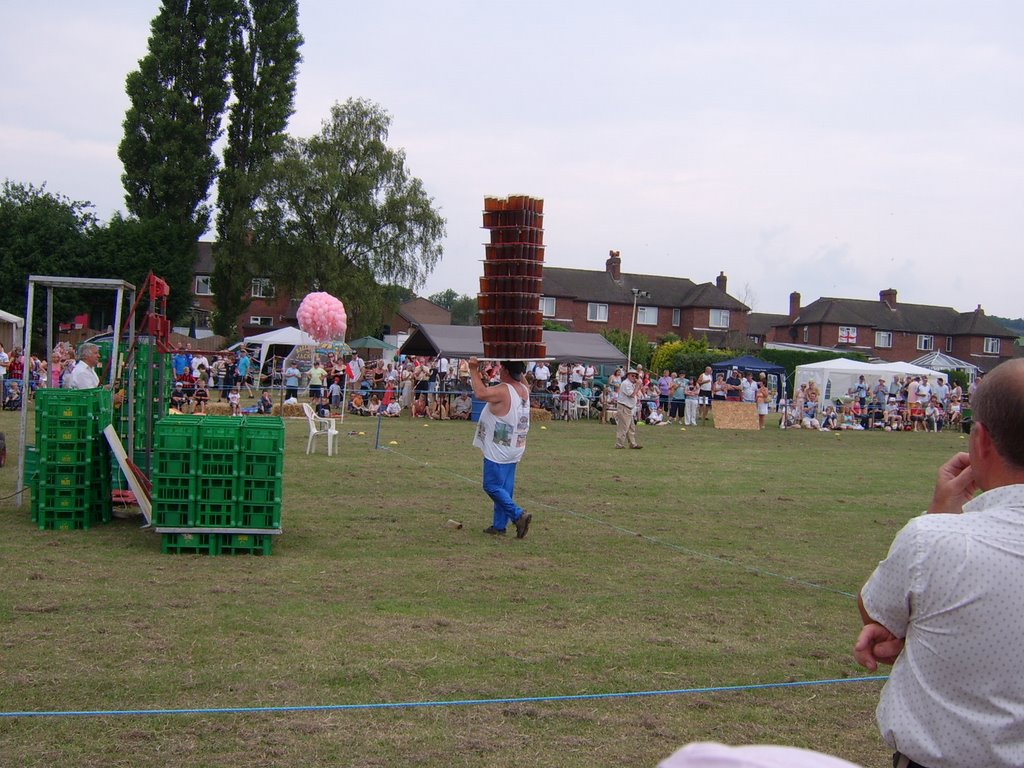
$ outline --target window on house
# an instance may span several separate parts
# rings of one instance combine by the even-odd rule
[[[658,321],[658,307],[642,307],[637,307],[637,317],[636,321],[638,325],[657,325]]]
[[[809,339],[809,329],[808,325],[803,327],[802,335],[803,343],[808,343]]]
[[[251,286],[251,298],[274,298],[274,290],[272,282],[266,278],[253,278]]]
[[[853,326],[839,326],[838,335],[838,343],[843,344],[855,344],[857,340],[857,328]]]
[[[953,336],[947,336],[945,343],[945,353],[952,353],[953,349],[953,344],[954,340]]]
[[[545,297],[541,296],[539,307],[544,317],[555,317],[555,297]]]
[[[917,350],[922,351],[930,351],[934,349],[934,337],[930,335],[918,335],[917,340]]]
[[[587,319],[591,322],[608,322],[608,305],[600,303],[588,303],[587,310]]]
[[[892,348],[892,333],[887,331],[875,331],[875,348]]]
[[[999,338],[991,337],[984,337],[984,345],[983,349],[985,354],[999,354],[1000,352],[1001,341]]]
[[[199,296],[208,296],[213,295],[211,284],[211,276],[207,275],[200,275],[195,277],[195,294]]]
[[[709,326],[713,328],[728,328],[730,324],[730,314],[729,310],[717,309],[711,309],[710,311]]]
[[[250,316],[249,324],[252,326],[269,326],[273,325],[273,318],[268,316]]]
[[[673,327],[679,327],[681,324],[681,309],[675,307],[672,311],[672,323]]]

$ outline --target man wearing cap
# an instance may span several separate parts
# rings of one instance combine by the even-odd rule
[[[496,536],[505,535],[508,522],[514,523],[517,538],[525,538],[533,516],[517,505],[513,499],[516,469],[523,455],[530,424],[529,388],[523,382],[526,364],[521,361],[504,361],[499,366],[499,383],[489,387],[483,379],[478,358],[470,357],[469,362],[474,397],[486,403],[479,418],[473,444],[483,452],[483,489],[493,501],[493,523],[483,532]]]
[[[615,448],[625,448],[627,441],[631,449],[639,449],[643,447],[637,444],[634,416],[639,386],[637,369],[630,368],[620,385],[617,402],[617,414],[616,418],[617,430]]]
[[[996,367],[977,390],[967,452],[957,453],[940,468],[928,513],[914,518],[897,534],[886,556],[861,590],[859,604],[864,626],[854,646],[854,659],[873,672],[880,663],[893,665],[875,713],[882,736],[896,753],[892,765],[929,768],[972,766],[999,768],[1024,765],[1024,643],[1020,642],[1024,631],[1024,360],[1014,359]]]

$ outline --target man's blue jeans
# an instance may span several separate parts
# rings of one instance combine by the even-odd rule
[[[496,463],[485,458],[483,462],[483,489],[494,502],[493,527],[499,530],[505,530],[509,522],[513,522],[519,518],[523,511],[513,500],[513,496],[517,463],[502,464]]]

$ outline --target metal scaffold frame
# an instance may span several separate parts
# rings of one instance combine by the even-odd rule
[[[31,349],[35,289],[37,285],[47,289],[46,322],[47,377],[52,376],[53,364],[53,293],[55,288],[97,290],[114,290],[116,294],[114,329],[111,360],[117,360],[123,304],[127,293],[129,306],[135,306],[136,290],[134,285],[122,280],[111,279],[29,275],[28,279],[23,350],[26,357],[23,373],[22,389],[23,393],[20,420],[20,436],[16,504],[20,507],[23,501],[23,482],[25,465],[27,425],[27,412],[31,367],[27,362]],[[108,385],[112,386],[115,382],[117,373],[115,364],[109,364],[108,369]],[[130,324],[128,330],[128,348],[134,347],[134,325]]]

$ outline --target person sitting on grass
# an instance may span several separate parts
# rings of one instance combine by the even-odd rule
[[[811,392],[807,395],[807,399],[804,404],[801,425],[805,429],[821,429],[821,424],[818,418],[817,419],[819,406],[816,392]]]
[[[193,395],[194,409],[194,413],[201,414],[206,414],[206,406],[209,400],[209,393],[204,379],[200,378],[196,383],[195,390]]]
[[[367,406],[368,416],[377,416],[381,408],[381,403],[379,398],[376,393],[370,395],[370,397]]]
[[[363,397],[359,392],[353,393],[348,406],[348,410],[350,414],[367,416],[369,412],[365,404]]]
[[[450,420],[449,409],[447,398],[443,396],[437,396],[428,406],[428,418],[438,420]]]
[[[273,404],[269,390],[264,390],[257,402],[257,413],[264,415],[271,415],[273,410]]]
[[[383,415],[389,417],[400,417],[402,409],[400,402],[396,399],[390,402],[383,410]]]
[[[428,409],[426,395],[422,394],[414,401],[410,414],[412,418],[426,418],[428,415]]]
[[[666,426],[662,409],[660,402],[654,401],[647,418],[646,423],[653,426]]]
[[[840,428],[839,419],[834,407],[830,405],[826,409],[822,419],[821,420],[821,428],[827,430],[836,430]]]
[[[472,411],[472,400],[466,392],[461,392],[455,399],[451,413],[451,418],[455,420],[470,420]]]

